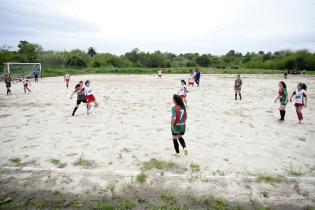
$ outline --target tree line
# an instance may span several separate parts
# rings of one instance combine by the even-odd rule
[[[208,54],[190,53],[178,54],[156,51],[152,53],[140,51],[138,48],[119,56],[108,53],[98,53],[92,46],[85,51],[78,49],[67,51],[59,51],[45,50],[38,44],[25,41],[20,41],[17,46],[19,50],[13,51],[7,46],[0,47],[0,63],[13,62],[41,62],[43,68],[84,68],[89,67],[93,68],[104,67],[115,67],[119,68],[130,67],[166,68],[175,67],[210,67],[223,69],[228,68],[236,69],[240,68],[253,69],[285,69],[315,71],[315,54],[307,50],[302,50],[294,51],[286,50],[273,52],[248,52],[245,54],[231,50],[224,55],[219,56]]]

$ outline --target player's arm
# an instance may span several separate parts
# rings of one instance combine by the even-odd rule
[[[307,94],[304,94],[305,100],[304,108],[305,107],[307,107],[307,98],[308,100]]]
[[[292,102],[292,98],[296,93],[296,91],[294,91],[291,96],[290,98],[290,102]]]

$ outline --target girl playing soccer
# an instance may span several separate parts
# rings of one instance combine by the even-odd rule
[[[188,91],[185,80],[181,80],[181,86],[179,91],[178,94],[182,99],[185,105],[186,106],[187,106],[186,95],[186,94]]]
[[[298,119],[300,124],[302,124],[303,116],[302,111],[303,107],[307,107],[307,95],[306,90],[307,88],[305,84],[301,83],[300,82],[297,86],[297,90],[293,92],[290,98],[290,102],[292,102],[292,98],[295,94],[295,106]]]
[[[21,80],[21,81],[23,85],[24,90],[25,94],[27,89],[30,93],[31,91],[28,86],[31,86],[31,84],[27,79],[27,78],[23,76]]]
[[[179,95],[173,95],[173,102],[175,106],[172,109],[171,125],[171,129],[173,140],[174,148],[176,152],[174,155],[178,155],[179,153],[179,147],[178,140],[183,148],[185,155],[188,155],[188,151],[186,147],[185,141],[182,136],[185,134],[186,121],[187,117],[186,109],[182,99]]]
[[[234,86],[235,94],[235,100],[237,100],[237,94],[239,94],[239,97],[241,101],[242,99],[241,94],[242,80],[240,79],[240,75],[237,75],[237,79],[236,77]]]
[[[190,86],[194,86],[195,80],[193,72],[188,79],[188,84],[189,88]]]
[[[77,111],[78,108],[81,103],[81,102],[86,103],[85,94],[83,85],[83,81],[80,81],[75,87],[75,89],[71,95],[70,98],[71,100],[73,96],[76,92],[77,94],[77,102],[75,107],[72,113],[72,116],[74,116],[76,111]]]
[[[288,101],[288,95],[285,82],[281,81],[279,83],[279,89],[278,94],[279,94],[275,101],[275,104],[279,98],[280,104],[279,110],[280,112],[280,117],[282,117],[278,120],[283,121],[284,121],[285,113],[285,108]]]
[[[7,95],[10,95],[11,93],[11,89],[10,91],[11,85],[12,82],[13,84],[13,81],[10,76],[10,74],[6,74],[4,78],[4,83],[5,81],[7,91]]]
[[[67,72],[64,76],[64,81],[66,82],[66,86],[68,89],[70,78],[70,74],[68,73]]]
[[[162,76],[162,71],[160,69],[158,72],[158,78],[160,78],[161,80]]]
[[[90,82],[88,79],[85,83],[84,91],[85,95],[86,103],[87,101],[88,107],[87,114],[89,114],[95,109],[93,108],[92,107],[92,103],[94,103],[96,109],[97,106],[98,108],[98,103],[95,98],[93,94],[91,93],[92,91],[90,87]]]

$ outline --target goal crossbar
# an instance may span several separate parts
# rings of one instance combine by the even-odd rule
[[[41,63],[15,63],[7,62],[9,63],[4,63],[2,64],[7,66],[7,73],[11,74],[10,73],[10,65],[39,65],[39,70],[41,73]]]

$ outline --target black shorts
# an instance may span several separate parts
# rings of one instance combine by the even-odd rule
[[[172,132],[172,135],[175,136],[180,135],[182,136],[186,133],[184,132],[178,133],[176,134]]]
[[[84,100],[77,100],[77,105],[79,105],[82,101],[82,103],[86,103],[86,102],[85,98]]]
[[[6,87],[9,88],[11,87],[11,84],[6,84]]]

